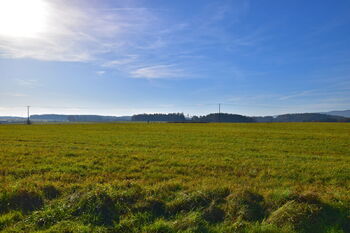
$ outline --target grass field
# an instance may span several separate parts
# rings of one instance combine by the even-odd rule
[[[331,233],[350,232],[350,124],[339,123],[204,124],[120,123],[114,124],[0,125],[0,230],[7,232],[189,232],[323,232]]]

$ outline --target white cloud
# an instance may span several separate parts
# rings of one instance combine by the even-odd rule
[[[137,70],[131,71],[131,76],[135,78],[146,78],[150,79],[169,78],[174,78],[183,77],[184,75],[183,71],[174,67],[174,65],[157,65],[153,66],[148,66],[136,69]]]
[[[105,71],[104,71],[100,70],[102,71],[97,71],[96,74],[100,76],[104,75],[105,73]]]
[[[230,2],[225,2],[224,6],[217,4],[208,8],[203,14],[196,15],[189,21],[172,21],[164,12],[160,13],[161,9],[135,8],[130,7],[130,3],[121,2],[128,7],[119,8],[100,7],[104,4],[96,1],[46,0],[39,0],[45,2],[48,16],[46,29],[35,37],[31,38],[13,38],[0,35],[0,57],[11,58],[29,58],[47,61],[82,62],[92,62],[99,65],[104,69],[114,69],[122,72],[134,78],[146,78],[150,79],[163,78],[176,78],[186,76],[197,77],[202,75],[194,73],[203,73],[203,65],[198,70],[194,60],[203,58],[202,51],[214,46],[219,46],[231,49],[236,46],[241,47],[248,44],[252,46],[255,38],[261,36],[250,32],[249,35],[242,35],[230,36],[220,22],[225,18],[233,15],[240,15],[239,9],[248,7],[237,5],[237,12],[233,10]],[[184,63],[189,62],[186,66],[186,73]],[[170,65],[174,63],[178,66]]]
[[[16,38],[0,35],[0,57],[11,58],[29,58],[47,61],[82,62],[93,62],[101,65],[101,67],[120,70],[134,78],[172,78],[179,77],[183,75],[181,70],[174,67],[174,65],[157,65],[160,63],[166,63],[167,57],[163,58],[157,61],[151,53],[155,50],[162,48],[168,44],[162,37],[164,34],[163,26],[155,15],[153,10],[145,8],[95,8],[91,5],[74,5],[74,2],[66,0],[44,0],[49,16],[46,30],[35,37],[29,38]],[[21,80],[18,84],[30,86],[35,83]],[[102,76],[106,71],[102,70],[95,73]],[[166,33],[171,33],[171,30]]]
[[[26,87],[32,88],[40,86],[40,83],[39,85],[38,80],[30,79],[26,80],[22,79],[17,79],[15,80],[17,84],[21,86]]]
[[[47,26],[45,30],[34,37],[29,38],[13,37],[4,35],[0,35],[0,57],[11,58],[31,58],[40,60],[53,61],[85,62],[100,59],[100,55],[104,53],[114,52],[130,44],[128,38],[132,35],[142,33],[149,26],[154,19],[150,11],[144,8],[132,8],[98,9],[85,5],[76,6],[71,2],[67,0],[44,0],[48,17],[46,22]]]
[[[312,95],[314,91],[313,90],[309,90],[307,91],[303,91],[289,95],[282,96],[278,99],[281,100],[287,100],[297,98],[308,96]]]
[[[103,64],[102,66],[105,67],[119,68],[121,66],[130,64],[137,61],[138,56],[136,55],[128,55],[123,58],[115,60],[108,61]]]

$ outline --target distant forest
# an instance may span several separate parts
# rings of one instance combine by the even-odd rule
[[[185,122],[186,120],[185,116],[181,113],[170,113],[168,114],[143,114],[133,115],[131,119],[133,121],[145,121],[150,122],[148,121],[165,122]]]
[[[268,116],[260,117],[262,116],[252,117],[235,114],[223,113],[212,113],[207,115],[187,117],[182,113],[175,113],[163,114],[159,113],[157,114],[139,114],[131,116],[123,116],[119,117],[113,116],[87,115],[67,115],[53,114],[33,115],[29,118],[33,122],[113,122],[122,121],[126,122],[130,121],[137,122],[173,122],[196,123],[226,122],[238,123],[269,122],[350,122],[350,118],[346,117],[317,113],[309,113],[287,114],[275,116]],[[27,118],[19,117],[0,117],[0,124],[25,122]]]
[[[253,118],[241,115],[224,113],[213,113],[205,116],[201,116],[197,117],[197,116],[192,117],[191,121],[194,122],[249,122],[255,122]]]
[[[131,116],[131,121],[156,122],[189,122],[200,123],[221,122],[242,123],[265,122],[350,122],[350,118],[348,118],[337,116],[333,116],[324,114],[314,113],[289,114],[281,115],[274,117],[270,116],[262,117],[250,117],[236,114],[222,113],[212,113],[207,115],[201,116],[194,116],[191,118],[187,118],[181,113],[171,113],[167,114],[140,114]]]

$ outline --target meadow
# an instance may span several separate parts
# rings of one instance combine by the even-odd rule
[[[248,233],[299,232],[350,233],[350,123],[245,123],[223,124],[119,123],[91,124],[0,125],[0,230],[4,232],[138,232],[151,233],[174,232],[237,232]]]

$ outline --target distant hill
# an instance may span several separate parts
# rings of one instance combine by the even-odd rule
[[[22,122],[26,120],[26,118],[21,117],[5,116],[0,116],[0,122]]]
[[[33,115],[29,118],[33,121],[50,122],[102,122],[123,121],[130,121],[132,117],[128,116],[120,116],[122,117],[110,116],[90,115],[70,115],[50,114],[45,114],[41,115]]]
[[[184,113],[154,114],[139,114],[131,116],[119,116],[121,117],[113,116],[89,115],[73,115],[53,114],[31,115],[30,119],[33,122],[105,122],[128,121],[142,121],[165,122],[248,122],[246,123],[255,122],[350,122],[350,110],[346,110],[344,111],[336,111],[328,112],[328,114],[320,113],[304,113],[286,114],[275,116],[260,116],[252,117],[235,114],[225,113],[213,113],[203,116],[194,116],[191,118],[185,118]],[[25,117],[0,116],[0,124],[13,123],[18,123],[27,121]]]
[[[347,119],[343,117],[337,116],[333,116],[324,114],[314,113],[302,113],[300,114],[286,114],[277,116],[275,119],[276,122],[338,122],[347,121]]]
[[[324,112],[323,114],[338,116],[340,116],[350,118],[350,110],[345,110],[341,111],[336,111]]]
[[[271,116],[260,116],[256,117],[251,117],[253,118],[255,122],[259,122],[264,123],[264,122],[266,123],[273,122],[275,121],[275,117]]]
[[[253,117],[256,122],[350,122],[350,118],[347,118],[339,116],[334,116],[325,114],[315,113],[297,113],[295,114],[287,114],[279,115],[275,117],[270,116],[262,117]]]
[[[90,115],[69,115],[68,117],[68,121],[73,122],[104,122],[123,121],[130,121],[131,119],[131,117],[127,116],[120,117],[112,116],[108,116]]]
[[[40,115],[32,115],[30,116],[30,120],[34,122],[102,122],[123,121],[129,121],[131,120],[131,116],[121,116],[119,117],[115,116],[111,116],[89,115],[74,115],[52,114],[42,114]],[[0,116],[0,121],[3,122],[21,122],[26,121],[27,118],[23,117],[4,116]]]
[[[50,114],[46,114],[42,115],[31,115],[30,119],[33,121],[38,121],[55,122],[67,122],[68,120],[68,115]]]

